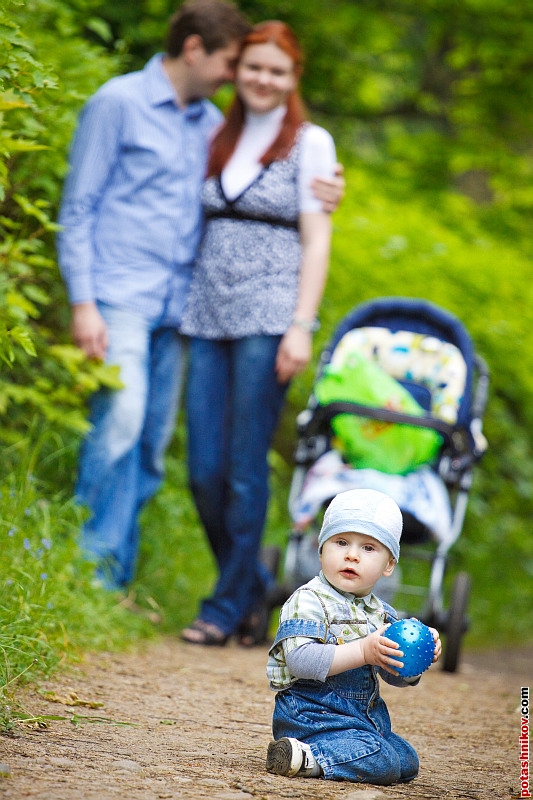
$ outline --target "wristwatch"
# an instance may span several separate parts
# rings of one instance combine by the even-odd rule
[[[294,318],[292,321],[292,325],[298,327],[303,330],[309,333],[316,332],[320,328],[320,324],[317,319],[310,320],[299,318]]]

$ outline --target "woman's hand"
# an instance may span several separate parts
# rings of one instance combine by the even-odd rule
[[[304,369],[311,359],[312,351],[312,337],[310,332],[294,325],[292,325],[287,331],[281,340],[277,353],[275,368],[278,380],[281,384],[286,383],[293,377]]]

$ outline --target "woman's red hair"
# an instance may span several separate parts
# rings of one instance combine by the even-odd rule
[[[214,138],[210,150],[207,171],[207,177],[220,174],[230,158],[235,148],[243,127],[245,118],[245,110],[242,102],[237,95],[231,105],[224,123]],[[301,75],[303,58],[301,49],[296,37],[290,28],[283,22],[274,20],[261,23],[255,26],[249,34],[243,39],[240,50],[240,57],[248,46],[258,44],[273,43],[292,59],[297,77]],[[275,160],[281,160],[287,157],[295,142],[298,129],[306,118],[304,107],[299,93],[296,88],[289,96],[287,102],[287,111],[279,135],[259,160],[266,167]]]

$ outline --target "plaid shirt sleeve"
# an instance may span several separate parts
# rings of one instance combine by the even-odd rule
[[[308,642],[317,641],[313,638],[300,636],[286,638],[271,648],[267,665],[267,674],[272,689],[277,691],[287,688],[297,680],[295,676],[291,675],[286,662],[287,655],[298,647]],[[280,615],[280,624],[286,620],[297,619],[302,619],[314,621],[321,623],[325,622],[324,610],[317,596],[314,591],[298,589],[283,606]]]

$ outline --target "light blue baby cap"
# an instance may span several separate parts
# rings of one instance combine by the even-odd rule
[[[395,559],[399,561],[400,549],[400,540],[403,524],[402,514],[396,502],[389,496],[376,490],[368,489],[353,489],[341,493],[335,496],[325,513],[318,541],[320,552],[325,541],[338,533],[353,532],[366,534],[379,541],[389,549]]]

